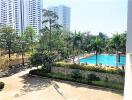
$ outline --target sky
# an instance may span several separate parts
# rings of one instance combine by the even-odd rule
[[[100,32],[102,32],[108,35],[108,36],[112,36],[113,33],[120,33],[126,31],[127,19],[127,0],[43,0],[43,8],[47,8],[50,6],[66,5],[67,6],[71,8],[71,31],[77,31],[86,32],[90,31],[93,34],[97,34]]]

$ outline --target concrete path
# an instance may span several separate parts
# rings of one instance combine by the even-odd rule
[[[5,88],[1,91],[0,92],[0,100],[122,100],[122,95],[120,94],[109,91],[98,89],[96,89],[86,85],[80,85],[76,83],[69,82],[63,81],[55,81],[50,79],[46,79],[41,77],[37,77],[37,76],[32,77],[27,74],[28,73],[30,69],[25,70],[27,71],[23,71],[6,78],[0,78],[0,82],[1,81],[5,82]]]

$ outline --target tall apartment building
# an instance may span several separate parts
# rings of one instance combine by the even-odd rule
[[[43,6],[42,3],[43,5],[43,0],[23,0],[24,4],[23,2],[23,9],[24,7],[23,11],[24,19],[23,17],[24,23],[23,21],[24,27],[25,28],[30,25],[33,27],[37,34],[38,33],[39,33],[40,28],[41,30],[42,16],[42,10]]]
[[[41,30],[42,16],[43,0],[0,0],[0,23],[9,25],[13,26],[14,29],[16,29],[16,32],[19,33],[23,32],[27,26],[31,25],[37,34],[38,33],[39,33],[40,28]]]
[[[0,21],[1,25],[7,25],[11,26],[15,29],[16,26],[15,21],[15,16],[14,5],[13,0],[0,0]]]
[[[49,7],[48,10],[55,12],[58,16],[59,18],[57,22],[59,22],[57,23],[61,25],[65,28],[63,29],[70,30],[70,23],[71,9],[69,7],[62,5],[58,5],[60,6]]]

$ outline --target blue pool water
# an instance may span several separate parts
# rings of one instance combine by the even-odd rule
[[[116,66],[117,65],[116,62],[116,56],[114,55],[101,54],[97,56],[99,57],[97,58],[98,60],[98,64],[100,64],[110,66]],[[86,58],[80,59],[80,63],[94,64],[96,64],[96,55],[93,55],[93,56]],[[126,56],[121,56],[120,59],[120,63],[118,63],[118,66],[124,66],[126,63]]]

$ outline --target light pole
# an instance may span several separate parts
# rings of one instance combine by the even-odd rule
[[[126,62],[125,75],[125,79],[124,94],[124,100],[132,100],[132,0],[128,0],[128,11],[127,26],[127,35],[126,50]]]

